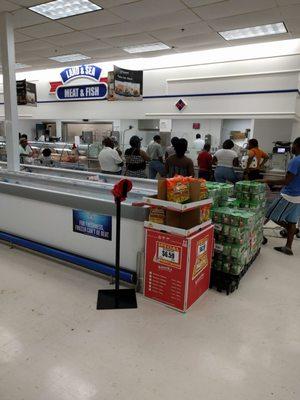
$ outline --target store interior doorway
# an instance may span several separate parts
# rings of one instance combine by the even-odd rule
[[[67,143],[76,143],[75,137],[79,137],[82,143],[90,144],[95,143],[102,143],[103,138],[106,136],[110,136],[113,131],[113,126],[112,122],[85,122],[87,123],[79,122],[62,122],[62,133],[63,141]]]

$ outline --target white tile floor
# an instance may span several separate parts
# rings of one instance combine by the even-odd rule
[[[300,239],[295,245],[295,254],[294,258],[275,253],[271,247],[283,241],[278,239],[272,239],[270,244],[265,248],[256,263],[244,278],[238,291],[228,297],[211,290],[184,315],[138,296],[139,309],[135,310],[115,311],[97,311],[95,307],[98,288],[107,287],[107,282],[90,274],[0,244],[0,400],[112,400],[116,399],[145,400],[161,399],[166,400],[193,400],[197,399],[214,400],[300,400]]]

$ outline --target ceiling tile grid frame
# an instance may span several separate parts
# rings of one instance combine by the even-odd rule
[[[105,49],[108,57],[114,54],[123,55],[123,46],[139,44],[161,41],[173,47],[172,51],[181,52],[210,48],[222,47],[267,41],[281,40],[300,36],[300,0],[145,0],[91,0],[96,4],[102,6],[103,10],[53,21],[26,8],[43,3],[47,0],[2,0],[0,4],[0,12],[7,11],[12,13],[16,31],[16,43],[27,43],[23,50],[19,48],[18,53],[18,63],[25,59],[26,54],[25,47],[30,48],[35,60],[39,58],[41,63],[47,63],[49,54],[53,55],[53,50],[51,45],[55,46],[57,55],[78,52],[84,53],[84,42],[87,50],[101,61]],[[218,31],[226,30],[271,23],[283,21],[289,30],[288,34],[278,35],[262,38],[253,38],[242,41],[227,42],[219,38]],[[46,42],[44,49],[35,48],[37,38]],[[146,57],[157,56],[156,52],[141,55]],[[126,58],[135,58],[135,56],[126,53]],[[53,62],[49,60],[49,65],[53,66]]]

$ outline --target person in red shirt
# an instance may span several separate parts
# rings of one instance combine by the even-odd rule
[[[211,147],[209,143],[205,144],[203,150],[199,153],[197,161],[198,161],[198,165],[199,169],[198,177],[203,179],[210,180],[212,179],[212,156],[210,152]]]

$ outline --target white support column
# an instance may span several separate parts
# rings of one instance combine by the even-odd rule
[[[56,136],[57,138],[61,138],[62,140],[62,122],[61,120],[57,120],[56,123]]]
[[[18,118],[15,69],[15,54],[14,33],[11,15],[7,13],[2,13],[0,16],[0,37],[1,57],[3,78],[4,100],[4,105],[5,117],[4,124],[6,140],[7,162],[7,168],[11,171],[18,171],[20,167],[19,150],[19,141],[17,128]]]

